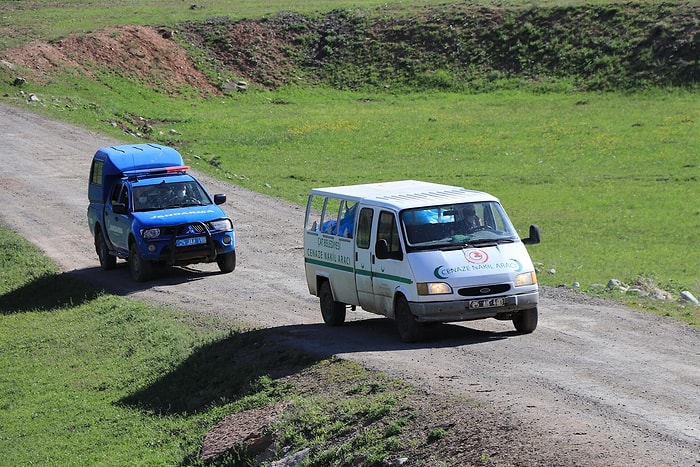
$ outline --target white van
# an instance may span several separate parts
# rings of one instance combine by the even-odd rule
[[[410,342],[422,339],[424,323],[449,322],[494,318],[513,321],[516,330],[523,333],[534,332],[538,321],[538,288],[536,274],[525,245],[540,243],[540,232],[536,225],[530,226],[529,239],[520,239],[497,198],[485,193],[447,185],[408,180],[401,181],[312,189],[307,202],[304,231],[305,274],[310,294],[320,297],[321,316],[326,324],[336,326],[344,323],[348,306],[354,311],[358,305],[367,311],[396,319],[401,340]]]

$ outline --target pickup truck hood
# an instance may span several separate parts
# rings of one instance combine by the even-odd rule
[[[204,206],[194,206],[154,211],[140,212],[133,212],[134,219],[143,226],[154,227],[158,227],[182,224],[193,222],[205,222],[227,217],[223,210],[215,204]]]
[[[440,250],[422,251],[409,254],[411,267],[418,281],[453,280],[460,283],[479,282],[489,282],[488,276],[497,281],[503,280],[521,272],[525,272],[534,270],[533,264],[522,242],[517,242],[491,246],[442,251]]]

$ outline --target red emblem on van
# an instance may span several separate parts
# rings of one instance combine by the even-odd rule
[[[464,251],[464,255],[467,261],[474,264],[483,264],[488,262],[488,255],[485,251],[481,250],[475,250],[472,249]]]

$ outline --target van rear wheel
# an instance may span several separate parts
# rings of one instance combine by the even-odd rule
[[[517,316],[513,319],[513,323],[516,330],[520,333],[529,333],[533,332],[536,328],[538,323],[538,310],[536,307],[531,309],[525,310],[520,311]]]
[[[321,313],[325,324],[331,326],[339,326],[344,323],[346,316],[346,308],[345,304],[334,300],[331,289],[330,284],[328,280],[324,280],[320,285],[319,293]]]
[[[415,318],[411,312],[408,302],[404,296],[400,296],[396,299],[395,310],[395,318],[399,334],[402,341],[407,343],[419,341],[424,338],[425,330],[424,325],[416,321]]]

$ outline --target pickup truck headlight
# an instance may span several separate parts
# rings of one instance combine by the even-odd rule
[[[517,275],[515,279],[514,284],[516,287],[521,286],[532,285],[537,284],[537,279],[536,274],[533,270],[532,272],[524,273]]]
[[[159,235],[160,237],[161,232],[159,228],[151,228],[149,229],[144,229],[142,232],[142,238],[145,240],[153,239],[158,237]]]
[[[425,283],[416,283],[418,295],[429,295],[448,294],[452,294],[452,289],[449,284],[442,282],[429,282]]]
[[[233,226],[231,220],[227,218],[225,219],[221,219],[209,222],[212,230],[218,230],[220,231],[231,230]]]

